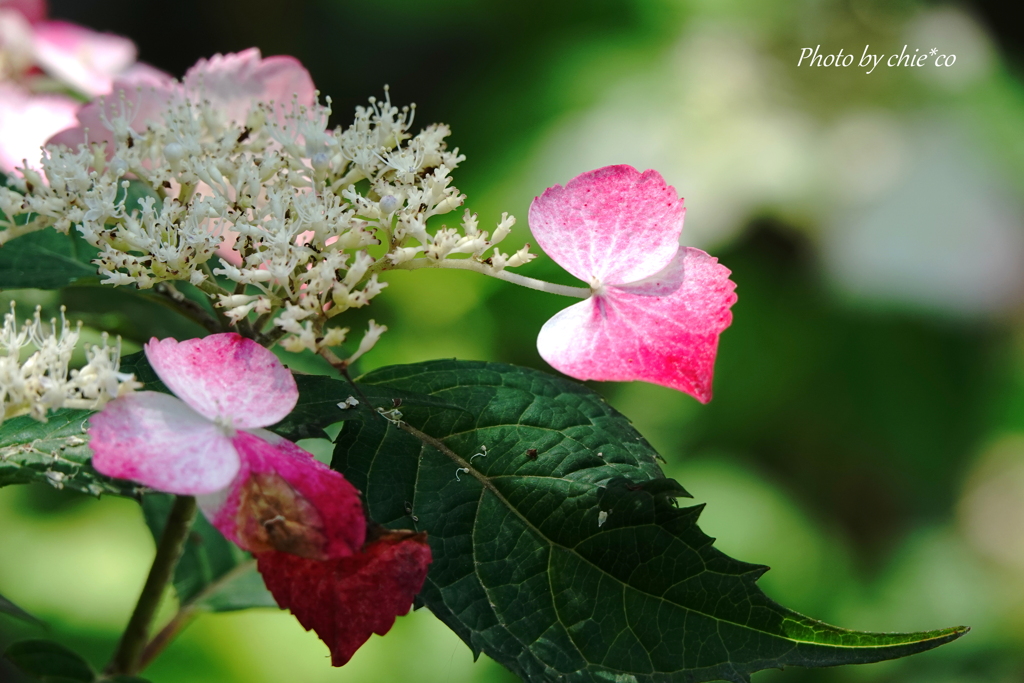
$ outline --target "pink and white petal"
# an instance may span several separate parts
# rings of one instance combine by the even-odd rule
[[[57,80],[93,97],[109,92],[116,76],[135,62],[137,51],[135,45],[130,39],[112,34],[97,32],[82,26],[62,21],[43,21],[34,25],[34,50],[37,64]]]
[[[132,480],[161,491],[185,495],[205,494],[224,488],[235,478],[239,468],[239,458],[231,441],[216,425],[194,411],[177,398],[158,392],[137,392],[117,399],[106,405],[101,412],[91,417],[88,432],[93,453],[92,465],[97,471],[108,476]]]
[[[41,169],[42,147],[51,136],[75,124],[75,114],[80,104],[71,98],[58,94],[35,95],[9,84],[0,84],[0,170],[8,173],[26,161],[31,168]]]
[[[192,99],[210,99],[229,121],[243,122],[253,102],[272,102],[289,107],[294,97],[300,105],[311,106],[315,101],[315,86],[310,75],[297,59],[287,56],[262,57],[258,48],[251,48],[241,52],[214,56],[209,59],[201,59],[187,71],[183,79],[184,88]]]
[[[123,83],[128,83],[136,85],[148,85],[156,87],[166,87],[175,80],[171,75],[144,62],[135,62],[117,75],[117,80]]]
[[[605,167],[579,175],[564,186],[555,185],[533,200],[529,212],[530,229],[543,251],[574,276],[586,282],[596,278],[607,284],[618,284],[638,280],[662,270],[678,252],[685,211],[682,200],[657,171],[649,170],[642,173],[627,165]]]
[[[0,3],[0,55],[2,55],[2,71],[5,75],[4,80],[11,76],[17,78],[30,72],[34,68],[33,29],[31,23],[24,15],[11,5]]]
[[[30,22],[34,23],[45,19],[48,13],[48,6],[46,0],[0,0],[0,10],[13,10],[19,12],[26,19]]]
[[[298,400],[298,391],[294,378],[273,353],[258,344],[235,333],[223,333],[180,342],[170,338],[162,340],[153,339],[144,347],[147,357],[155,372],[169,389],[197,412],[212,420],[226,417],[234,428],[245,429],[269,426],[281,420],[291,412]]]
[[[325,560],[348,556],[358,552],[365,542],[366,522],[358,490],[342,476],[293,443],[260,429],[261,435],[240,431],[232,440],[241,462],[241,467],[225,498],[217,495],[200,499],[200,505],[207,517],[227,538],[243,548],[255,552],[278,550],[314,559]]]
[[[685,247],[683,283],[675,292],[662,297],[637,294],[611,287],[604,294],[574,305],[558,313],[544,325],[538,338],[538,351],[548,363],[563,373],[582,380],[625,381],[640,380],[678,389],[705,403],[711,399],[713,371],[719,335],[733,320],[730,308],[736,299],[734,283],[729,279],[730,271],[704,252]]]
[[[643,279],[623,284],[614,285],[615,289],[642,296],[664,297],[672,294],[682,286],[685,279],[686,271],[685,265],[687,253],[686,248],[680,248],[668,265],[658,272]]]
[[[145,131],[147,125],[161,120],[164,111],[182,99],[181,87],[169,77],[161,77],[161,72],[153,70],[139,73],[132,77],[115,79],[111,93],[95,99],[79,108],[76,125],[48,139],[47,144],[64,145],[73,149],[86,142],[107,144],[107,157],[113,156],[113,133],[104,121],[104,116],[110,119],[121,114],[122,109],[127,112],[131,128],[137,132]]]

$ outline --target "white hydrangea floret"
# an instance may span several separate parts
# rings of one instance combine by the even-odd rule
[[[466,157],[447,146],[448,126],[436,123],[414,133],[415,106],[397,108],[388,94],[359,108],[351,125],[328,129],[331,104],[253,102],[241,120],[232,120],[209,99],[186,88],[150,111],[125,98],[104,107],[103,126],[114,134],[111,145],[47,146],[40,172],[21,168],[0,191],[0,226],[0,244],[40,229],[74,230],[99,251],[94,261],[103,283],[166,292],[163,281],[185,281],[203,290],[228,324],[267,344],[279,342],[289,349],[319,352],[341,342],[326,322],[352,308],[366,306],[387,287],[379,274],[392,268],[458,267],[500,277],[503,270],[527,263],[532,257],[523,248],[510,257],[496,250],[516,221],[505,213],[491,233],[480,229],[478,216],[467,210],[454,225],[437,224],[438,218],[461,208],[467,200],[454,184],[452,173]],[[378,337],[384,326],[371,326],[371,339]]]
[[[113,346],[108,345],[108,337],[104,334],[102,344],[85,349],[87,362],[81,369],[69,370],[72,355],[79,340],[81,326],[72,328],[61,309],[60,321],[51,320],[49,327],[42,322],[40,308],[36,309],[34,317],[19,326],[15,314],[15,306],[12,301],[10,312],[5,315],[0,337],[0,422],[9,417],[26,414],[44,422],[48,412],[60,408],[99,409],[108,401],[142,387],[131,374],[119,372],[120,340]],[[22,360],[26,350],[32,351]]]

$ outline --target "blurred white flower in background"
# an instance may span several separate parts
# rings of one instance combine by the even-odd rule
[[[734,19],[691,22],[676,44],[658,60],[613,83],[590,110],[573,113],[554,126],[537,153],[530,183],[540,188],[589,168],[620,163],[659,170],[687,201],[685,244],[714,249],[738,237],[753,218],[773,215],[805,231],[820,248],[826,273],[839,289],[858,298],[970,317],[1011,311],[1020,303],[1024,285],[1024,206],[1015,196],[1014,180],[997,155],[1014,153],[1012,144],[992,144],[984,107],[972,94],[995,78],[997,61],[988,35],[971,17],[953,8],[934,8],[915,14],[887,44],[871,44],[871,52],[889,54],[904,46],[958,55],[954,66],[907,69],[894,67],[870,76],[853,67],[820,73],[859,94],[839,114],[829,113],[829,95],[797,82],[796,66],[771,53],[761,32]],[[858,57],[864,43],[831,37],[820,27],[822,51],[844,47]],[[892,79],[901,95],[892,103],[892,88],[871,89],[871,78]]]
[[[811,118],[778,98],[784,72],[771,56],[757,52],[747,34],[735,27],[719,23],[693,26],[657,66],[613,86],[593,109],[581,115],[574,115],[554,129],[539,156],[536,176],[540,184],[549,184],[593,167],[626,163],[641,169],[654,168],[685,197],[687,208],[685,244],[708,249],[726,242],[740,233],[749,217],[763,206],[792,201],[805,194],[812,170],[811,155],[816,126]]]

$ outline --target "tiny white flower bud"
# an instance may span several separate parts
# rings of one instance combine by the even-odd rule
[[[350,364],[369,351],[373,348],[383,333],[387,331],[387,326],[377,324],[371,319],[368,324],[368,330],[364,335],[356,352],[346,360],[346,364]]]
[[[395,211],[399,206],[399,200],[394,196],[389,194],[382,197],[379,203],[380,212],[384,215],[389,215]]]
[[[335,327],[327,330],[319,345],[325,347],[340,346],[345,340],[350,328],[341,328]]]
[[[176,166],[185,157],[186,153],[184,146],[176,142],[170,142],[164,148],[164,157],[172,166]]]
[[[324,150],[313,155],[310,159],[311,166],[317,173],[324,173],[330,169],[330,155]]]
[[[127,172],[129,167],[127,162],[123,159],[121,157],[115,156],[110,161],[107,166],[114,176],[117,177],[123,176]]]

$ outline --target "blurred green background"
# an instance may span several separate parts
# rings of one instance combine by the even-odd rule
[[[467,160],[454,177],[485,225],[509,210],[521,220],[507,247],[528,241],[527,210],[533,196],[586,170],[617,162],[658,169],[687,200],[685,243],[707,249],[733,270],[739,296],[733,325],[722,337],[712,404],[649,384],[594,384],[666,456],[666,470],[707,506],[701,525],[727,554],[774,568],[760,582],[767,593],[789,607],[841,626],[869,630],[921,630],[966,623],[974,630],[957,643],[902,661],[842,669],[755,674],[757,682],[1004,683],[1024,680],[1024,102],[1021,9],[1009,3],[954,4],[879,0],[392,0],[376,1],[182,0],[172,5],[122,1],[52,0],[54,16],[133,37],[144,60],[180,76],[198,57],[250,47],[299,56],[334,103],[337,124],[388,82],[395,103],[417,102],[418,123],[447,122]],[[0,488],[0,592],[50,623],[52,637],[81,650],[100,666],[112,649],[146,573],[153,546],[136,505],[126,500],[90,500],[42,487]],[[332,681],[482,682],[515,680],[486,657],[474,665],[469,650],[425,610],[401,619],[387,638],[373,637],[346,668],[331,669],[326,648],[285,613],[252,611],[200,618],[146,674],[156,683]],[[447,357],[498,360],[546,369],[533,346],[538,329],[568,301],[457,271],[393,273],[388,291],[364,314],[391,327],[363,367]],[[80,288],[59,294],[4,293],[52,311],[61,302],[91,327],[118,330],[130,352],[149,336],[200,334],[117,291]],[[823,54],[931,50],[958,56],[952,67],[858,69],[796,66],[802,48],[818,46]],[[572,279],[543,256],[519,272],[571,284]],[[0,642],[39,633],[2,619]]]

